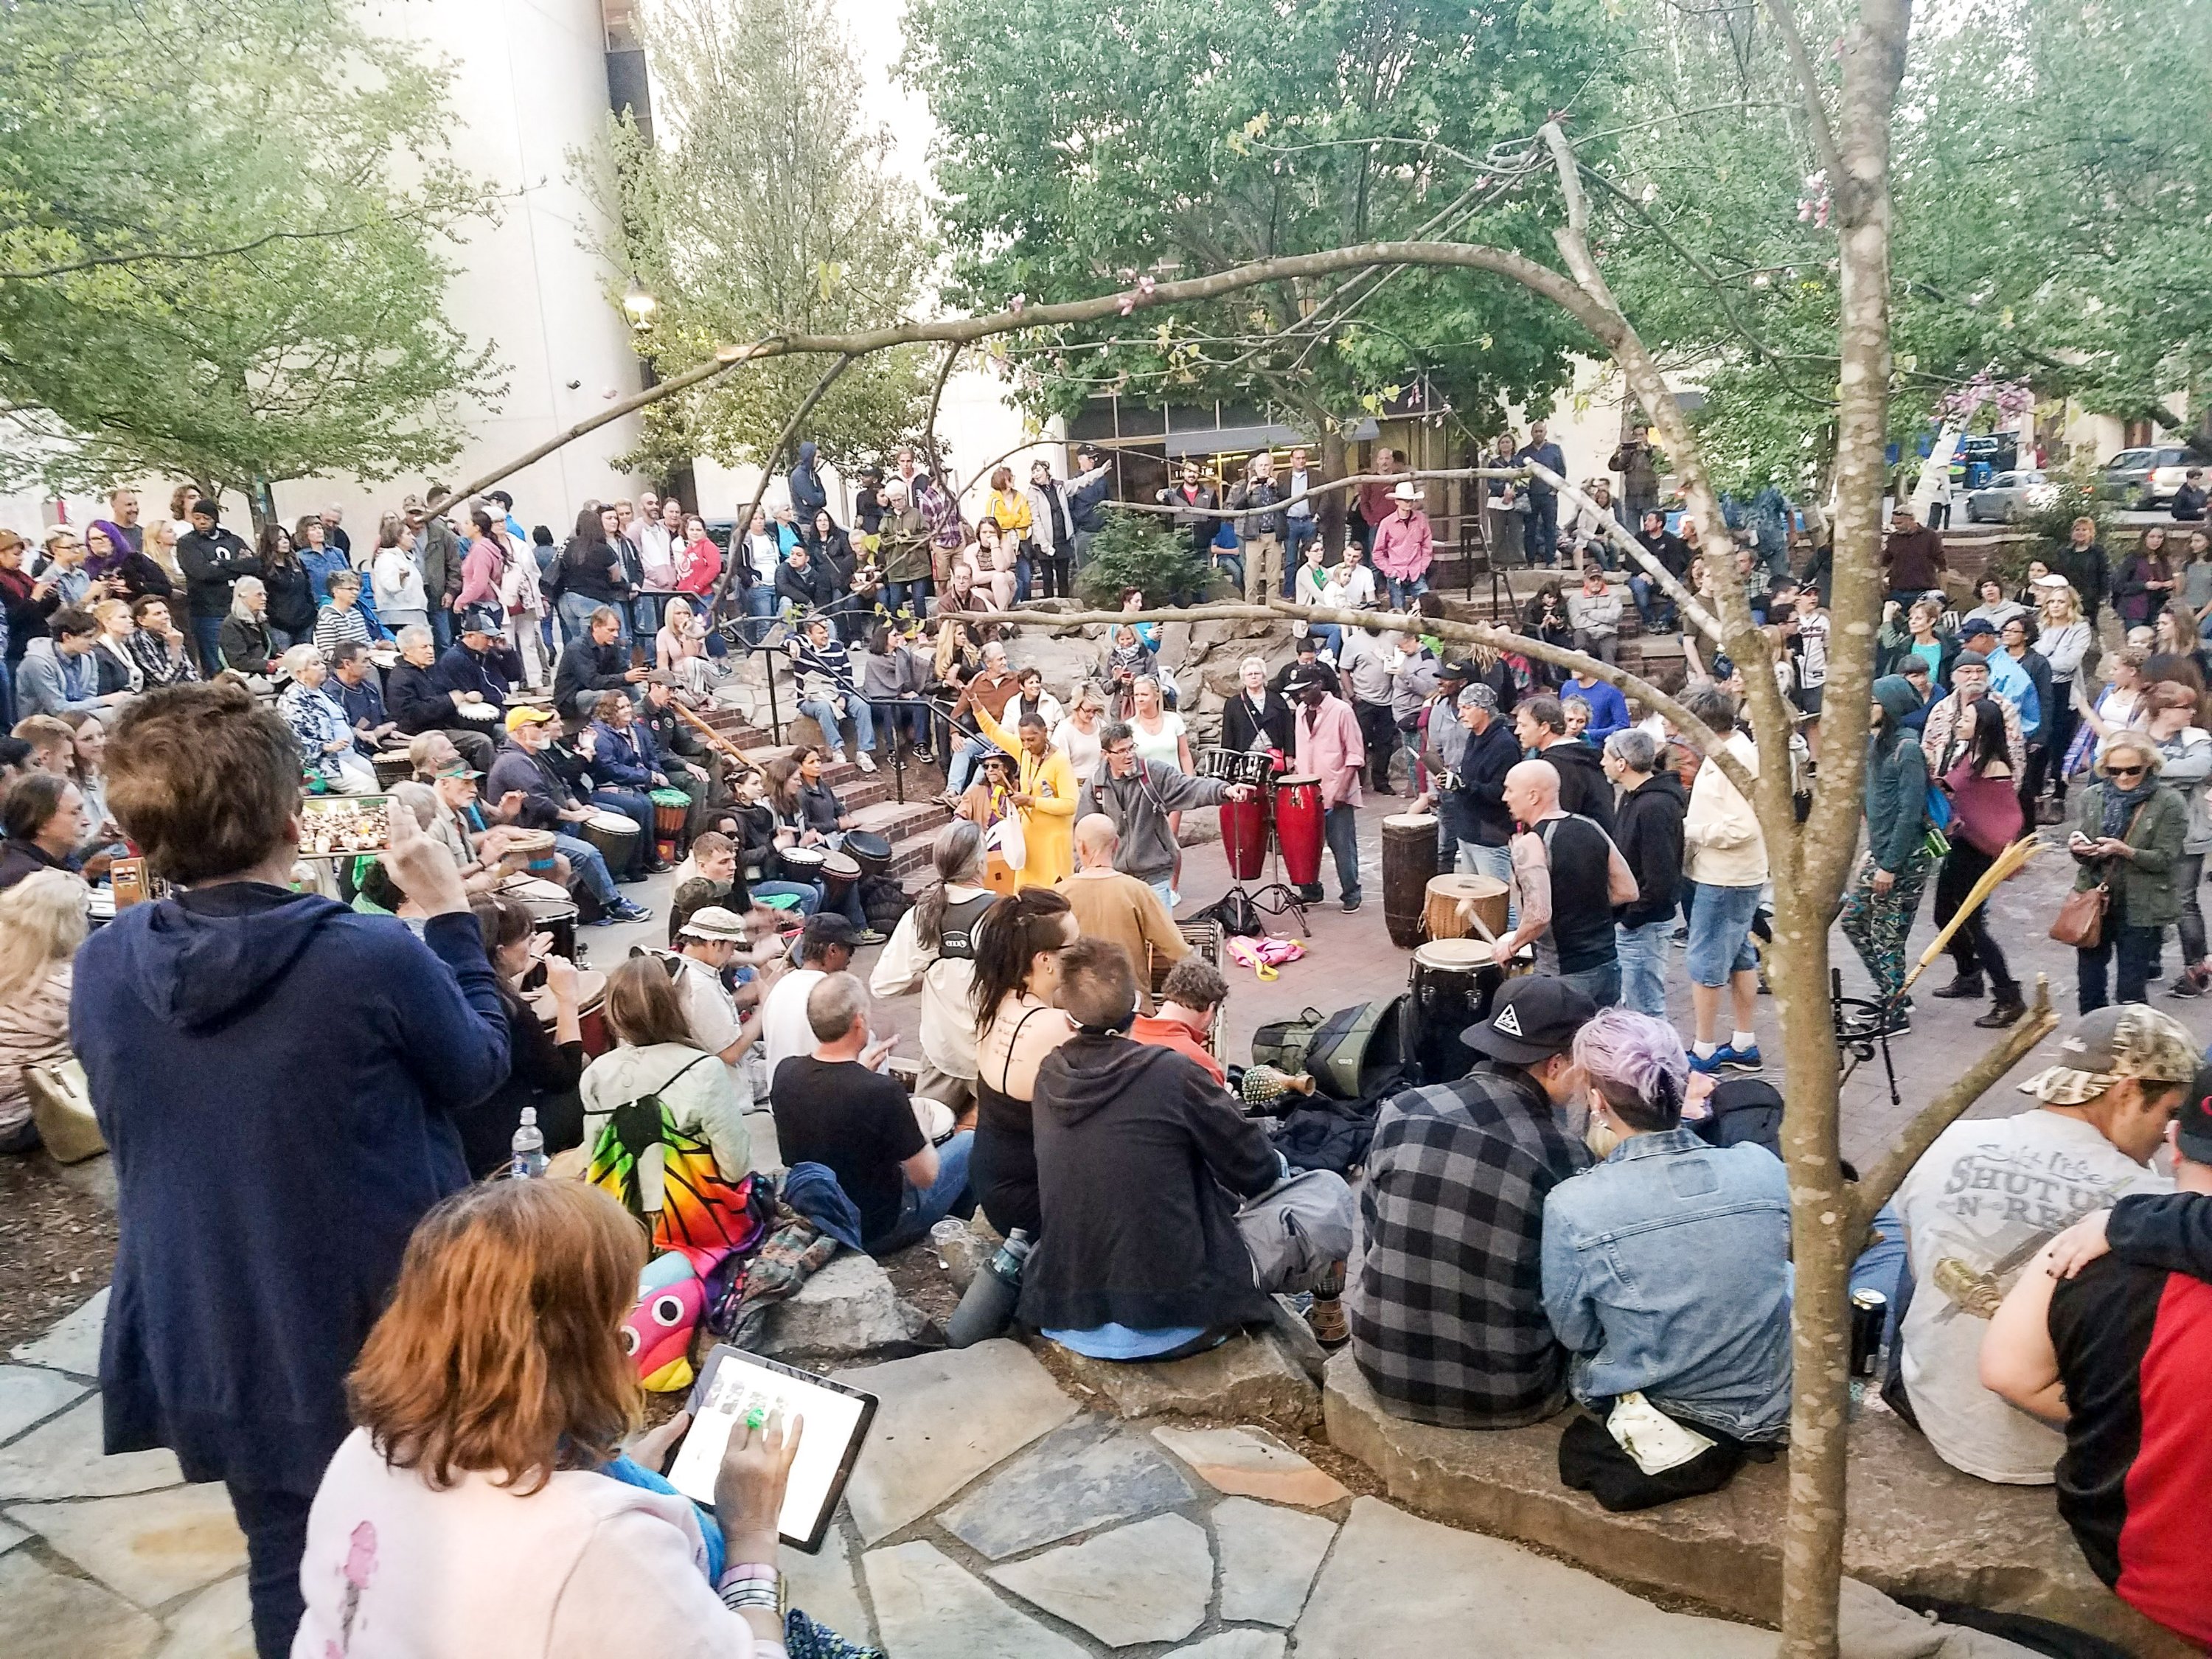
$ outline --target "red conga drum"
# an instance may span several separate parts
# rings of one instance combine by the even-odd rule
[[[1220,823],[1224,853],[1232,878],[1240,882],[1257,880],[1263,873],[1267,842],[1266,791],[1261,790],[1245,800],[1224,800],[1219,804]]]
[[[1307,888],[1319,884],[1324,835],[1322,806],[1318,778],[1286,775],[1278,779],[1274,787],[1274,814],[1276,834],[1285,869],[1291,884]]]

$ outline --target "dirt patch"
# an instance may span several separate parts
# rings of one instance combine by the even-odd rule
[[[939,1255],[927,1239],[880,1261],[898,1296],[927,1316],[940,1333],[945,1328],[959,1302],[961,1292],[955,1287]]]
[[[0,1352],[38,1336],[106,1284],[112,1272],[117,1241],[115,1217],[99,1204],[65,1186],[52,1159],[41,1151],[27,1156],[0,1156]]]

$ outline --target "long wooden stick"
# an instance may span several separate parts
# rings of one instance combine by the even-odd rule
[[[757,774],[763,770],[747,757],[740,749],[691,710],[682,704],[672,701],[671,705],[679,717],[698,730],[711,744],[745,770]]]

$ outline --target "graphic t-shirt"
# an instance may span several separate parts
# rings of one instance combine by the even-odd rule
[[[2052,1235],[2087,1212],[2105,1207],[2126,1193],[2169,1191],[2167,1179],[2130,1160],[2087,1122],[2046,1109],[2033,1109],[2010,1118],[1956,1123],[1938,1137],[1901,1185],[1895,1202],[1905,1226],[1913,1282],[1911,1300],[1900,1328],[1902,1374],[1916,1416],[1931,1443],[1947,1462],[1981,1479],[2010,1484],[2048,1484],[2064,1443],[2063,1435],[1981,1386],[1978,1353],[1989,1321],[2022,1269]]]

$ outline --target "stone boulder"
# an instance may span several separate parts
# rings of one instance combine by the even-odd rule
[[[1284,1340],[1273,1331],[1242,1334],[1206,1353],[1166,1363],[1120,1363],[1091,1359],[1037,1338],[1040,1346],[1053,1349],[1078,1386],[1124,1419],[1162,1416],[1217,1416],[1265,1424],[1292,1432],[1307,1431],[1321,1420],[1321,1394]]]
[[[842,1250],[790,1297],[770,1312],[762,1352],[776,1358],[851,1359],[912,1344],[928,1323],[925,1316],[899,1297],[884,1268],[866,1255]]]
[[[1382,1411],[1347,1350],[1327,1364],[1324,1406],[1328,1441],[1378,1473],[1391,1495],[1451,1524],[1536,1544],[1629,1583],[1680,1593],[1747,1618],[1771,1623],[1778,1619],[1788,1468],[1785,1455],[1767,1465],[1750,1464],[1723,1491],[1639,1512],[1613,1515],[1559,1481],[1556,1450],[1565,1417],[1517,1431],[1474,1431],[1437,1428],[1397,1419]],[[2045,1618],[2106,1638],[2142,1659],[2180,1659],[2190,1649],[2115,1598],[2091,1572],[2056,1510],[2049,1487],[1993,1486],[1954,1471],[1887,1411],[1869,1410],[1852,1424],[1844,1571],[1889,1595],[1912,1595]]]

